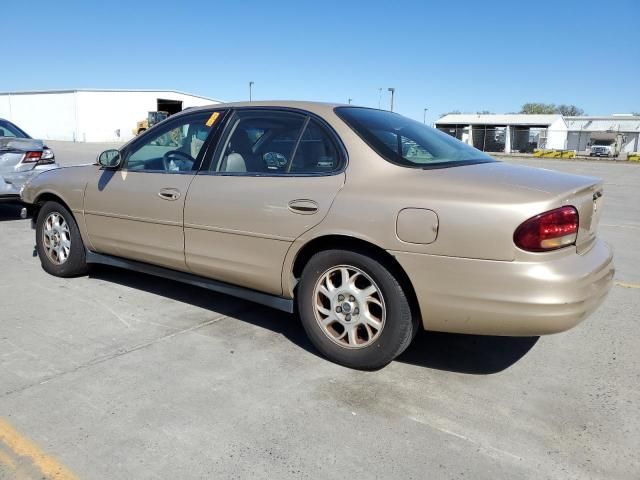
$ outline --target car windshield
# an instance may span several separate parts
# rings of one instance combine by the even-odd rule
[[[0,137],[28,138],[31,138],[27,134],[15,125],[5,120],[0,120]]]
[[[408,167],[421,168],[440,168],[460,165],[495,162],[493,158],[478,150],[444,133],[413,120],[392,112],[360,107],[339,107],[335,109],[337,115],[344,121],[372,148],[384,158],[393,163]]]

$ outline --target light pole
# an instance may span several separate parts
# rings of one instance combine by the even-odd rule
[[[352,102],[352,98],[348,98],[348,104],[351,104]]]
[[[252,87],[254,84],[254,82],[253,81],[249,81],[249,100],[251,103],[252,99]]]
[[[389,86],[388,91],[391,92],[390,105],[390,111],[393,113],[395,88]]]
[[[428,110],[428,108],[424,108],[423,117],[423,123],[426,124],[426,114]]]
[[[383,88],[381,87],[377,90],[379,90],[379,100],[378,109],[381,109],[381,102],[382,92]]]

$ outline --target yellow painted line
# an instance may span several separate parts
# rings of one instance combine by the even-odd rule
[[[77,480],[78,477],[54,459],[46,454],[37,446],[32,442],[20,434],[5,421],[0,418],[0,443],[5,445],[8,450],[16,455],[15,460],[0,457],[0,462],[16,471],[16,461],[19,463],[20,457],[28,459],[42,474],[42,478],[54,480]]]
[[[616,281],[615,284],[624,288],[640,289],[640,284],[625,283],[625,282]]]

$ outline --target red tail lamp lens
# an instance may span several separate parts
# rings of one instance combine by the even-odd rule
[[[573,206],[566,206],[546,212],[531,218],[522,223],[516,230],[514,234],[514,242],[520,248],[527,251],[538,252],[553,250],[576,243],[579,221],[578,211]]]
[[[32,163],[37,162],[41,159],[42,153],[43,152],[37,151],[29,151],[24,154],[24,156],[22,162],[25,163]]]

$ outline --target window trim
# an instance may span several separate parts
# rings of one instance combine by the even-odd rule
[[[223,127],[221,122],[215,144],[212,149],[207,150],[206,155],[201,164],[201,168],[197,171],[196,175],[247,177],[323,177],[343,174],[348,166],[349,160],[347,151],[342,140],[333,127],[323,118],[319,115],[304,109],[289,107],[267,106],[243,106],[231,108],[225,117]],[[211,166],[218,151],[227,138],[227,127],[233,120],[235,113],[247,110],[262,110],[274,112],[296,113],[306,117],[304,127],[308,124],[311,119],[315,120],[334,144],[341,164],[339,168],[331,172],[292,173],[288,172],[220,172],[211,170]],[[299,142],[304,132],[303,128],[295,148]]]
[[[348,127],[370,148],[372,152],[391,164],[405,168],[428,170],[432,170],[489,163],[496,163],[500,162],[492,157],[489,159],[465,160],[455,160],[435,163],[431,165],[423,165],[417,164],[411,165],[399,162],[385,155],[372,145],[370,141],[365,137],[340,114],[340,110],[353,109],[372,110],[377,111],[378,109],[368,107],[352,106],[338,106],[333,109],[337,117]],[[444,131],[443,134],[447,135]],[[486,154],[485,152],[480,152]]]

